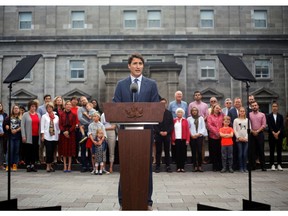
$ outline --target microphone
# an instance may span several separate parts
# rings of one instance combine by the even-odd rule
[[[139,92],[138,91],[138,84],[133,82],[132,84],[131,82],[130,89],[131,93],[132,91],[133,97],[133,102],[135,102],[135,93]]]

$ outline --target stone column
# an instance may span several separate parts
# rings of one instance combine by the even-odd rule
[[[98,86],[97,97],[99,101],[104,102],[110,102],[112,101],[112,97],[114,93],[115,92],[112,92],[113,87],[117,84],[115,83],[110,83],[105,75],[103,70],[102,69],[102,65],[105,65],[109,63],[110,61],[111,55],[109,54],[100,54],[96,57],[98,57],[98,78],[97,76],[98,82]]]
[[[52,99],[55,97],[56,85],[55,86],[56,68],[56,59],[57,55],[55,54],[43,54],[44,62],[44,95],[49,94],[51,95]]]
[[[3,103],[2,96],[3,91],[4,93],[3,88],[3,79],[4,81],[3,72],[3,55],[0,55],[0,69],[1,73],[0,78],[0,93],[1,91],[0,96],[0,101],[2,101]]]
[[[176,53],[174,54],[175,62],[177,63],[181,65],[182,65],[182,70],[179,75],[179,82],[178,89],[176,90],[181,90],[183,94],[184,97],[183,98],[184,101],[187,101],[189,98],[190,92],[188,96],[187,93],[188,95],[187,89],[187,85],[190,85],[187,82],[187,72],[188,74],[187,61],[188,53]],[[172,95],[174,96],[175,91]]]
[[[285,87],[285,99],[286,97],[285,104],[285,111],[287,114],[288,110],[288,99],[287,101],[288,95],[288,53],[284,53],[283,55],[284,61],[284,71]]]

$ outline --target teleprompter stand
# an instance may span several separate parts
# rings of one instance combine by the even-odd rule
[[[7,83],[8,84],[9,92],[9,124],[10,126],[11,106],[11,102],[12,84],[17,82],[25,78],[25,77],[31,70],[37,62],[42,55],[40,54],[36,55],[28,56],[22,59],[10,73],[4,81],[3,83]],[[11,199],[11,148],[10,146],[11,142],[10,138],[11,139],[10,133],[9,131],[9,136],[7,148],[8,154],[8,165],[7,163],[8,169],[7,175],[8,177],[7,189],[8,195],[8,199],[0,202],[0,210],[19,210],[17,207],[17,199]],[[61,210],[61,206],[53,206],[51,207],[44,207],[32,209],[24,209],[27,210]]]

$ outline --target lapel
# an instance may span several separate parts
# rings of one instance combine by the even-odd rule
[[[142,101],[140,100],[145,101],[143,100],[144,94],[144,92],[147,87],[146,88],[147,82],[147,81],[145,77],[143,76],[142,75],[142,79],[140,87],[140,91],[138,95],[138,102]]]

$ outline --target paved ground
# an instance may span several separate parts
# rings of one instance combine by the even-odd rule
[[[119,206],[117,200],[117,193],[119,173],[115,171],[112,175],[93,176],[88,173],[81,173],[77,171],[68,174],[60,171],[53,173],[47,173],[43,170],[40,170],[36,173],[26,173],[24,169],[11,174],[12,183],[11,198],[18,198],[18,208],[21,209],[45,206],[50,206],[61,205],[63,210],[106,211],[119,210]],[[236,172],[232,174],[207,171],[203,173],[194,173],[190,172],[182,173],[170,173],[162,172],[157,174],[153,173],[154,183],[154,189],[153,198],[154,202],[153,209],[161,211],[165,210],[196,211],[198,203],[231,210],[242,210],[242,199],[249,199],[248,194],[248,174]],[[288,210],[288,170],[286,167],[283,172],[273,171],[262,172],[257,170],[252,173],[252,200],[255,201],[270,204],[272,210]],[[7,200],[7,175],[5,171],[0,171],[0,200]]]

